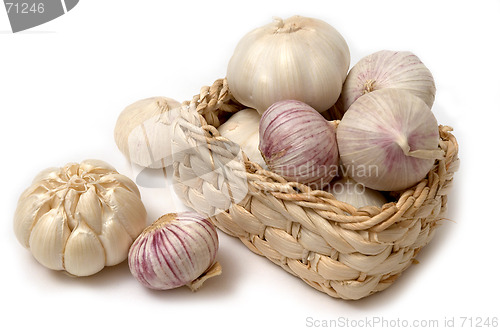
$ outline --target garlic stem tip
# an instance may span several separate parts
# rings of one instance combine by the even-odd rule
[[[222,271],[222,268],[219,262],[215,262],[208,270],[199,277],[190,283],[186,284],[191,290],[191,291],[195,292],[200,289],[204,282],[208,279],[217,276],[221,275]]]
[[[407,137],[403,135],[400,135],[396,141],[397,144],[402,150],[406,156],[410,156],[410,146],[409,146]]]
[[[280,17],[276,16],[273,16],[272,18],[276,23],[276,27],[277,25],[278,29],[282,28],[284,25],[284,20]]]

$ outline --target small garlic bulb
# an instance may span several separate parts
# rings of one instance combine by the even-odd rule
[[[167,166],[170,161],[171,149],[170,145],[171,139],[171,129],[170,125],[175,117],[174,113],[181,106],[180,103],[172,99],[163,97],[153,97],[140,100],[126,107],[119,116],[116,123],[114,133],[114,137],[116,144],[119,149],[131,162],[144,167],[153,168],[162,168]]]
[[[52,168],[41,172],[34,180],[32,184],[20,197],[14,217],[14,232],[21,244],[30,250],[36,260],[46,267],[55,270],[64,270],[71,275],[84,276],[95,274],[106,266],[119,264],[126,259],[129,247],[146,225],[146,212],[137,187],[128,177],[120,174],[107,163],[97,160],[86,160],[79,164],[70,163],[61,168]]]
[[[262,116],[259,130],[260,138],[259,148],[270,170],[290,181],[298,182],[309,185],[312,189],[320,189],[331,181],[338,174],[339,158],[334,128],[330,122],[326,121],[322,115],[305,103],[293,100],[287,100],[274,103]]]
[[[238,144],[242,149],[250,160],[258,164],[263,168],[267,168],[267,167],[258,148],[259,144],[259,124],[261,116],[256,110],[249,108],[238,111],[234,114],[223,124],[218,129],[219,133],[223,136]]]
[[[370,189],[348,177],[344,177],[330,183],[323,189],[333,195],[337,200],[348,203],[356,208],[361,208],[367,206],[371,206],[382,207],[387,201],[383,194],[381,192]]]
[[[218,248],[218,238],[216,230],[212,223],[197,213],[191,212],[183,212],[176,214],[166,214],[161,217],[142,232],[132,245],[129,252],[129,267],[132,274],[142,285],[155,290],[166,290],[186,285],[194,291],[200,288],[205,280],[221,273],[221,268],[218,262],[214,263]]]
[[[339,97],[350,63],[350,52],[344,39],[335,28],[323,21],[317,19],[298,16],[294,16],[284,20],[276,18],[274,22],[253,30],[244,36],[238,44],[228,64],[227,75],[228,86],[235,98],[241,103],[262,113],[275,102],[288,99],[303,101],[321,113],[331,107]]]
[[[370,188],[381,191],[395,191],[408,188],[424,178],[434,165],[436,159],[443,158],[443,151],[439,148],[439,134],[437,121],[430,109],[421,99],[406,91],[395,89],[382,89],[364,95],[354,102],[344,115],[337,129],[337,138],[341,161],[346,170],[346,174],[358,182]]]
[[[436,89],[433,77],[429,70],[416,55],[407,51],[397,51],[383,50],[362,58],[349,72],[344,84],[339,102],[345,112],[351,105],[356,100],[362,95],[370,92],[387,88],[395,88],[407,91],[422,99],[431,109],[435,98]]]

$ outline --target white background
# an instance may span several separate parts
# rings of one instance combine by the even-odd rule
[[[445,319],[455,319],[455,328],[461,325],[460,316],[475,318],[500,317],[497,301],[499,291],[497,267],[499,250],[498,175],[498,132],[500,80],[499,21],[500,1],[245,1],[112,1],[82,0],[73,10],[58,19],[24,32],[12,35],[5,10],[0,7],[0,95],[2,160],[1,165],[1,274],[0,291],[4,307],[0,313],[1,324],[30,330],[41,327],[62,330],[104,329],[127,330],[154,328],[160,330],[194,329],[293,330],[310,329],[308,321],[378,318],[414,321],[437,319],[443,328]],[[12,220],[18,197],[41,169],[87,158],[103,159],[134,179],[134,172],[114,145],[113,130],[117,116],[125,106],[139,99],[159,95],[167,96],[181,101],[190,99],[200,88],[225,75],[226,66],[236,44],[247,31],[271,21],[272,16],[288,17],[295,14],[315,17],[327,21],[343,34],[351,49],[351,66],[364,56],[381,49],[408,50],[417,54],[433,73],[438,91],[433,110],[439,122],[454,127],[460,146],[461,168],[455,177],[454,190],[449,197],[449,221],[443,221],[434,239],[418,256],[421,263],[410,268],[388,290],[356,302],[348,302],[332,298],[315,290],[267,260],[252,253],[238,240],[220,232],[219,260],[223,267],[223,275],[209,280],[199,292],[191,293],[187,287],[158,293],[142,287],[130,274],[126,262],[91,277],[77,279],[43,268],[17,241],[12,230]],[[186,209],[167,188],[151,189],[140,187],[151,222],[162,214]]]

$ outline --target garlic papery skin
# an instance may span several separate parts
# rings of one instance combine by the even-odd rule
[[[31,186],[24,191],[19,199],[14,218],[14,232],[21,244],[30,250],[36,260],[46,267],[55,270],[64,270],[69,274],[76,276],[87,276],[97,273],[106,266],[119,264],[126,259],[129,247],[146,225],[146,211],[140,197],[139,190],[132,180],[120,174],[110,164],[97,160],[86,160],[81,163],[70,163],[61,168],[51,168],[40,173],[34,180]]]
[[[214,225],[208,220],[197,213],[191,212],[182,212],[177,214],[172,213],[164,215],[144,230],[135,241],[129,250],[129,267],[132,274],[141,284],[151,289],[160,290],[172,289],[186,285],[194,291],[200,288],[205,280],[221,273],[221,267],[215,260],[218,248],[218,236]]]
[[[347,43],[335,28],[323,21],[317,19],[299,16],[294,16],[284,20],[276,18],[274,22],[255,29],[244,36],[237,45],[228,65],[227,72],[227,80],[229,88],[236,100],[248,107],[256,109],[261,114],[275,102],[288,99],[303,101],[318,111],[321,112],[331,107],[339,97],[350,63],[350,54]]]
[[[269,169],[287,180],[309,185],[312,189],[320,189],[331,181],[338,173],[339,158],[334,126],[329,122],[325,120],[323,116],[310,106],[302,102],[293,100],[278,101],[270,107],[261,117],[259,132],[260,138],[259,148]]]
[[[381,192],[370,189],[348,177],[344,177],[340,179],[333,181],[322,189],[330,193],[338,200],[349,204],[359,209],[363,207],[370,206],[382,207],[388,201]]]
[[[145,167],[158,169],[168,166],[171,162],[170,158],[171,154],[171,124],[175,118],[175,112],[178,111],[181,105],[175,100],[164,97],[154,97],[140,100],[128,106],[122,111],[117,120],[114,131],[114,138],[117,146],[127,159],[135,164]]]
[[[437,121],[430,109],[421,99],[406,91],[395,89],[382,89],[364,95],[354,102],[344,115],[337,128],[337,138],[341,161],[345,169],[346,175],[369,188],[381,191],[398,191],[412,186],[424,178],[434,165],[436,160],[443,158],[443,152],[439,147],[439,134]]]
[[[248,108],[239,111],[232,115],[225,123],[218,127],[219,133],[223,136],[238,144],[249,159],[249,160],[258,164],[263,168],[267,168],[267,167],[258,148],[259,144],[259,124],[261,116],[255,109]]]
[[[345,113],[353,102],[363,95],[370,92],[387,88],[395,88],[404,90],[420,98],[431,108],[435,100],[436,86],[431,72],[414,53],[406,51],[398,51],[382,50],[367,56],[363,58],[352,67],[344,83],[339,103]]]

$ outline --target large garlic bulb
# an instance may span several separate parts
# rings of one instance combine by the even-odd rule
[[[267,168],[267,167],[259,149],[259,129],[260,115],[256,110],[249,108],[238,111],[234,114],[223,124],[218,129],[219,133],[223,136],[238,144],[252,162],[259,164],[262,168]]]
[[[180,103],[172,99],[164,97],[154,97],[143,99],[135,102],[124,109],[119,116],[115,125],[114,136],[116,144],[119,149],[131,162],[144,167],[153,168],[162,168],[169,165],[171,152],[171,124],[175,116],[175,111],[179,111]]]
[[[344,84],[339,102],[344,112],[349,108],[354,101],[364,94],[374,91],[389,88],[401,89],[411,93],[420,98],[431,108],[435,98],[436,89],[433,77],[429,70],[416,55],[407,51],[398,51],[382,50],[362,58],[349,72]]]
[[[443,157],[443,152],[439,147],[439,133],[437,121],[429,107],[419,98],[407,91],[395,89],[383,89],[364,95],[356,100],[344,115],[337,128],[337,138],[341,161],[346,170],[346,174],[358,182],[370,188],[381,191],[395,191],[408,188],[424,178],[434,165],[436,160]]]
[[[294,16],[284,20],[278,18],[274,22],[258,28],[245,35],[238,44],[228,64],[227,75],[228,86],[234,96],[240,103],[257,110],[261,114],[275,102],[290,99],[304,102],[320,112],[328,109],[335,103],[339,96],[350,65],[350,52],[344,39],[337,30],[325,22],[317,19],[298,16]]]
[[[29,249],[37,261],[49,269],[64,270],[75,276],[87,276],[97,273],[106,266],[116,265],[126,259],[129,247],[146,225],[146,212],[137,187],[128,177],[120,174],[107,163],[97,160],[86,160],[79,164],[70,163],[61,168],[50,168],[37,175],[32,184],[20,197],[14,218],[14,227],[15,235],[22,245]]]

